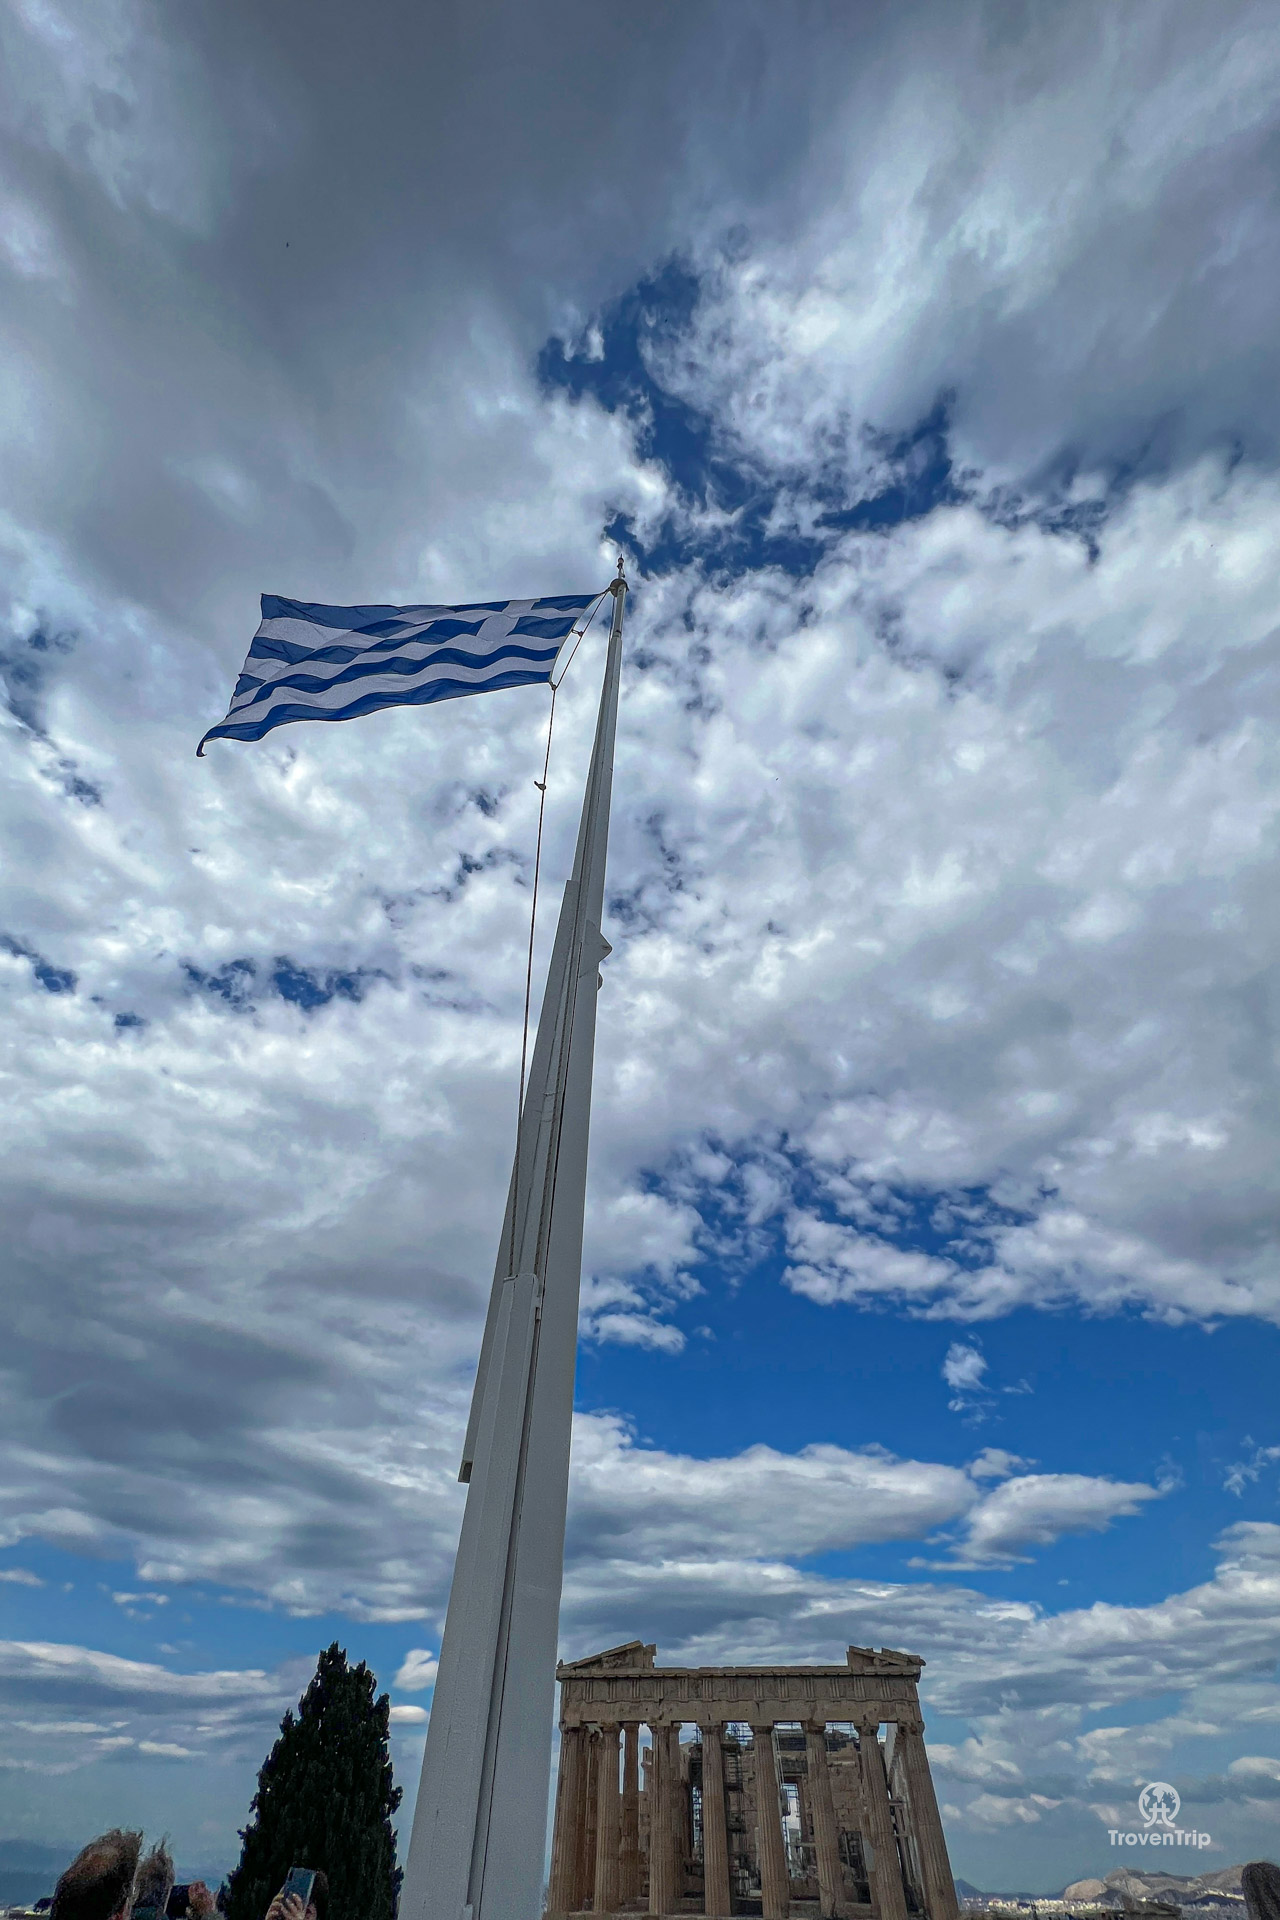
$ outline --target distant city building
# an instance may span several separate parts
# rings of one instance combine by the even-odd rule
[[[923,1738],[917,1687],[923,1662],[908,1654],[850,1647],[843,1666],[675,1668],[655,1666],[656,1647],[637,1641],[558,1668],[561,1691],[561,1754],[548,1902],[548,1916],[619,1913],[749,1915],[778,1920],[808,1912],[827,1920],[958,1920],[958,1906]]]

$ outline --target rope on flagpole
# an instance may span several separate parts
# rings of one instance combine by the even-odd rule
[[[520,1153],[523,1113],[527,1076],[532,981],[541,860],[550,756],[558,690],[585,635],[610,589],[605,589],[597,598],[582,626],[574,631],[574,644],[557,676],[550,679],[551,699],[541,780],[534,782],[540,793],[526,968],[515,1158],[513,1177],[514,1192],[518,1197],[520,1177]],[[509,1266],[514,1273],[517,1251],[513,1243],[510,1251]],[[512,1237],[515,1231],[515,1213],[513,1209]]]
[[[534,783],[540,793],[525,983],[518,1116],[517,1157],[519,1137],[519,1122],[522,1117],[527,1075],[527,1058],[531,1005],[531,990],[541,859],[550,755],[558,687],[553,683],[551,689],[551,701],[548,722],[542,779]]]

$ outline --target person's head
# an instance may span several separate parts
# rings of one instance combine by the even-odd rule
[[[91,1841],[76,1857],[57,1882],[51,1908],[51,1920],[116,1920],[116,1916],[128,1917],[132,1903],[142,1841],[141,1832],[114,1829]]]
[[[1242,1887],[1249,1920],[1280,1920],[1280,1868],[1270,1862],[1263,1861],[1246,1864],[1242,1872]]]
[[[163,1839],[153,1846],[138,1868],[135,1884],[133,1907],[134,1920],[164,1920],[174,1881],[174,1862]]]

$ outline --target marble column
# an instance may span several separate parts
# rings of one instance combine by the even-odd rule
[[[678,1730],[656,1724],[652,1727],[653,1757],[650,1772],[652,1803],[649,1813],[649,1913],[657,1915],[672,1914],[675,1903],[675,1853],[673,1829],[674,1783],[671,1778],[672,1768],[671,1733]]]
[[[898,1724],[897,1746],[906,1786],[912,1826],[918,1849],[924,1897],[929,1920],[958,1920],[958,1904],[941,1821],[923,1737],[923,1723],[917,1720],[904,1720]]]
[[[582,1728],[562,1729],[552,1856],[548,1890],[548,1917],[565,1915],[578,1911],[581,1903],[578,1872],[581,1828],[583,1823],[584,1747],[586,1736]]]
[[[599,1729],[584,1727],[583,1777],[579,1834],[577,1892],[580,1911],[593,1897],[597,1822]]]
[[[869,1838],[874,1852],[874,1866],[869,1874],[874,1920],[906,1920],[905,1892],[892,1821],[886,1772],[876,1723],[859,1723],[859,1746],[864,1814],[866,1820],[865,1837]]]
[[[682,1779],[680,1728],[678,1723],[667,1727],[667,1791],[666,1798],[670,1863],[669,1867],[672,1905],[671,1911],[678,1907],[684,1888],[684,1862],[691,1845],[689,1800]]]
[[[825,1724],[808,1722],[805,1729],[808,1770],[809,1799],[813,1826],[822,1920],[831,1920],[842,1912],[844,1896],[844,1880],[826,1745]]]
[[[600,1750],[597,1773],[597,1810],[593,1910],[598,1914],[614,1913],[619,1903],[618,1885],[620,1844],[619,1750],[620,1730],[618,1723],[606,1723],[601,1727]]]
[[[619,1895],[622,1903],[634,1900],[641,1890],[642,1870],[639,1842],[639,1723],[623,1723],[623,1750]]]
[[[753,1727],[757,1813],[758,1854],[762,1892],[762,1920],[786,1920],[789,1912],[789,1881],[781,1822],[781,1796],[772,1726]]]
[[[729,1866],[725,1786],[721,1726],[717,1723],[701,1728],[703,1753],[702,1768],[702,1819],[704,1886],[704,1913],[709,1916],[729,1916],[732,1912]]]

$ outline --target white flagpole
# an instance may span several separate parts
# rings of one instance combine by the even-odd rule
[[[541,1011],[460,1476],[469,1483],[400,1905],[401,1920],[538,1920],[541,1908],[559,1609],[561,1594],[599,961],[611,950],[601,930],[626,585],[620,560],[605,674],[572,874],[566,885]]]

